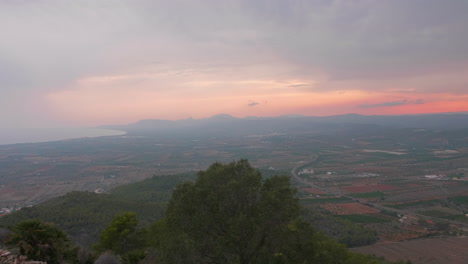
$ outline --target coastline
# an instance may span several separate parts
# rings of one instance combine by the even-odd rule
[[[5,146],[9,145],[22,144],[39,143],[86,138],[90,138],[108,136],[117,136],[126,135],[125,131],[116,130],[91,127],[56,127],[54,128],[43,128],[14,130],[2,129],[0,131],[0,146]]]

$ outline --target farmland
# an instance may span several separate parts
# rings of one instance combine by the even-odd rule
[[[368,254],[374,254],[380,256],[384,256],[386,259],[394,261],[404,259],[404,260],[408,259],[417,264],[438,264],[442,263],[447,264],[459,264],[468,263],[468,254],[465,252],[468,247],[468,237],[450,237],[448,238],[436,238],[430,239],[412,240],[400,242],[386,243],[380,243],[373,245],[353,249],[353,251]]]
[[[378,213],[381,211],[380,210],[358,203],[324,203],[326,204],[321,204],[321,207],[331,212],[335,215],[344,215],[363,214],[371,214]]]
[[[382,151],[372,152],[363,152],[349,148],[343,152],[324,151],[325,158],[317,153],[306,166],[313,167],[316,173],[307,177],[296,178],[302,185],[304,190],[316,190],[307,192],[308,196],[301,197],[304,205],[312,209],[317,206],[328,211],[331,215],[353,222],[362,224],[378,233],[381,242],[398,241],[436,235],[452,235],[467,234],[467,219],[465,215],[468,211],[467,202],[468,185],[465,177],[455,179],[445,176],[458,170],[466,160],[467,150],[461,150],[457,152],[458,158],[451,156],[449,165],[441,161],[426,162],[427,156],[422,160],[416,157],[392,154],[392,158],[380,158]],[[329,160],[341,160],[340,164],[330,164]],[[435,173],[436,177],[425,177]],[[421,162],[426,165],[420,167]],[[378,158],[373,156],[377,154]]]
[[[377,234],[378,243],[400,241],[431,236],[451,236],[466,235],[468,231],[468,145],[467,130],[440,131],[405,129],[378,129],[364,125],[341,125],[329,127],[317,127],[277,132],[215,135],[209,134],[186,135],[182,137],[139,134],[70,140],[44,143],[0,146],[0,207],[23,207],[33,205],[74,190],[107,192],[120,185],[141,180],[154,175],[168,175],[202,170],[215,161],[226,162],[243,158],[247,159],[267,177],[277,174],[288,174],[293,176],[293,184],[298,190],[297,196],[306,208],[324,213],[335,219],[360,225]]]

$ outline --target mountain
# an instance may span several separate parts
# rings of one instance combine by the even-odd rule
[[[167,136],[200,137],[206,136],[213,137],[234,136],[271,133],[284,133],[301,130],[302,131],[319,130],[323,132],[331,131],[339,127],[347,126],[364,125],[370,127],[393,128],[431,129],[436,130],[448,130],[468,128],[468,114],[464,112],[462,113],[446,113],[415,115],[367,115],[352,114],[318,117],[320,116],[312,116],[290,115],[274,117],[258,117],[250,116],[243,118],[237,118],[229,115],[223,114],[216,115],[209,118],[197,119],[186,119],[173,121],[167,120],[143,120],[127,125],[115,125],[103,126],[102,128],[112,129],[125,131],[129,136]]]

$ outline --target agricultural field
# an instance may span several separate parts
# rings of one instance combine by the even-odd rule
[[[321,204],[321,207],[331,212],[332,214],[337,215],[342,215],[369,214],[373,214],[378,213],[381,211],[379,210],[360,203],[327,203],[325,204]]]
[[[415,141],[405,140],[405,136],[397,139],[388,137],[363,137],[339,146],[337,145],[314,152],[309,160],[297,165],[293,172],[297,172],[306,167],[313,170],[314,174],[303,174],[295,178],[302,194],[300,198],[304,205],[312,210],[320,210],[337,219],[361,225],[367,229],[375,231],[378,237],[377,245],[398,245],[402,241],[414,241],[415,245],[422,239],[444,236],[458,238],[468,235],[468,169],[466,169],[468,162],[467,138],[457,142],[465,142],[456,147],[452,145],[448,151],[451,140],[443,140],[437,134],[437,139],[411,138]],[[378,251],[365,253],[374,253],[380,256],[392,255],[391,259],[396,260],[396,256],[404,253],[391,249],[388,253]],[[445,262],[438,258],[432,262],[412,258],[414,263],[465,263],[463,262]],[[437,252],[448,261],[448,252]],[[419,251],[415,256],[422,255]],[[400,139],[406,143],[398,142]]]
[[[336,217],[350,221],[356,223],[370,224],[373,223],[385,223],[390,222],[390,220],[370,214],[364,214],[357,212],[355,214],[341,215],[337,215]]]
[[[339,179],[338,174],[330,175],[314,175],[302,183],[309,188],[317,188],[307,197],[301,197],[304,205],[310,208],[317,206],[327,211],[334,216],[355,223],[361,224],[377,232],[381,242],[393,242],[438,235],[463,235],[468,233],[468,211],[467,202],[468,186],[464,180],[436,179],[429,179],[419,176],[401,178],[387,174],[383,175],[382,171],[369,171],[370,176],[364,177],[359,169],[353,177],[348,174]],[[320,171],[320,166],[315,168]]]
[[[324,215],[329,220],[319,222],[317,228],[324,227],[331,232],[339,226],[355,234],[348,237],[337,237],[338,240],[351,246],[373,243],[386,243],[442,236],[458,237],[468,234],[468,147],[467,130],[453,131],[441,131],[380,128],[364,125],[340,125],[326,128],[296,129],[231,135],[185,135],[184,137],[128,134],[130,135],[80,139],[43,143],[0,146],[0,207],[21,207],[33,205],[74,190],[107,192],[120,185],[145,179],[154,175],[166,175],[203,170],[214,162],[229,162],[240,159],[247,159],[267,177],[279,174],[292,176],[292,183],[298,189],[297,196],[305,208]],[[366,236],[355,239],[366,232]]]
[[[461,264],[468,263],[468,251],[466,250],[468,247],[468,237],[447,237],[443,238],[437,238],[413,240],[399,242],[377,243],[378,244],[362,247],[354,248],[353,251],[366,254],[374,254],[378,256],[382,256],[391,261],[404,260],[410,260],[415,264],[438,264],[442,263],[447,264]]]

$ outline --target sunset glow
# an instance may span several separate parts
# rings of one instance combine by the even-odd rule
[[[189,0],[177,5],[167,1],[122,1],[110,7],[95,1],[73,2],[48,0],[44,1],[8,1],[0,3],[0,25],[3,35],[0,45],[0,86],[4,95],[0,100],[0,119],[10,127],[43,122],[85,126],[132,123],[142,119],[164,119],[203,118],[222,113],[240,117],[296,114],[321,116],[354,113],[369,115],[419,114],[424,113],[468,111],[468,37],[466,33],[468,2],[446,3],[434,1],[425,2],[424,8],[406,1],[310,1],[301,5],[293,1],[285,5],[278,2],[261,4],[243,0],[208,1],[194,5]]]

